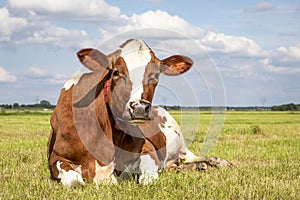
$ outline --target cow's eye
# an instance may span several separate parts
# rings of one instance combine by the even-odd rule
[[[151,78],[148,80],[148,84],[157,84],[158,83],[158,79],[152,78]]]
[[[113,72],[113,76],[120,76],[120,74],[118,70],[116,70]]]

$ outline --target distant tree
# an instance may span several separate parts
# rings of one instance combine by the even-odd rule
[[[20,107],[18,103],[14,103],[12,107],[15,109],[18,109]]]
[[[46,100],[42,100],[41,102],[40,100],[40,106],[43,108],[51,108],[51,103],[50,102]]]
[[[296,111],[298,110],[299,112],[300,108],[300,104],[296,105],[292,103],[289,104],[277,105],[272,106],[271,110],[274,111]]]

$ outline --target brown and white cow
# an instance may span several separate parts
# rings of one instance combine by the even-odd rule
[[[131,120],[150,119],[151,103],[158,80],[158,75],[162,72],[169,75],[176,75],[184,72],[191,67],[192,61],[184,56],[175,55],[163,60],[158,59],[147,45],[142,40],[130,40],[120,46],[119,50],[107,56],[94,49],[83,49],[77,53],[79,61],[93,72],[76,76],[66,82],[62,90],[56,107],[51,117],[52,130],[48,141],[48,158],[51,177],[62,182],[63,185],[83,184],[83,178],[90,182],[117,182],[116,176],[120,176],[125,171],[136,172],[140,174],[139,182],[155,179],[153,169],[159,168],[153,166],[150,148],[155,147],[155,153],[160,152],[159,161],[154,164],[158,166],[164,166],[165,158],[167,158],[165,147],[167,142],[164,134],[160,131],[147,134],[147,125],[139,126],[126,123]],[[143,67],[142,75],[128,72],[136,69],[139,71],[138,67]],[[121,128],[120,124],[125,124],[127,128]],[[149,139],[145,140],[146,135],[149,135]],[[136,87],[140,92],[135,91]],[[148,141],[151,145],[147,146]]]
[[[162,60],[158,59],[150,48],[141,40],[128,40],[116,51],[107,56],[95,49],[84,49],[78,52],[77,55],[82,64],[93,72],[76,76],[66,82],[62,90],[56,107],[51,117],[52,130],[48,141],[48,158],[51,177],[59,181],[64,185],[83,184],[85,178],[88,182],[103,183],[117,183],[117,177],[123,178],[129,173],[138,174],[138,183],[148,183],[157,178],[159,171],[173,166],[178,159],[190,161],[198,158],[186,148],[182,134],[178,125],[168,112],[161,108],[153,108],[151,104],[158,81],[160,72],[169,75],[177,75],[185,72],[193,65],[192,60],[185,56],[175,55]]]

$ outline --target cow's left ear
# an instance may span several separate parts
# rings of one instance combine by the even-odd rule
[[[191,67],[193,63],[193,61],[189,58],[185,56],[179,55],[176,55],[169,57],[161,61],[161,72],[167,75],[178,75],[183,73],[189,70]]]
[[[97,71],[105,69],[110,65],[109,60],[106,55],[95,49],[90,48],[84,49],[83,49],[76,53],[80,61],[84,66],[93,71]]]

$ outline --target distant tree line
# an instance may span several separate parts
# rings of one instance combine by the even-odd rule
[[[222,110],[226,109],[228,111],[300,111],[300,104],[295,104],[291,103],[289,104],[278,105],[270,106],[229,106],[225,107],[219,106],[221,107],[215,106],[216,107],[206,106],[195,107],[191,106],[190,107],[172,106],[166,106],[162,105],[160,106],[166,108],[164,109],[173,110],[182,110],[180,109],[195,110],[205,111],[216,110]]]
[[[54,109],[55,107],[55,105],[51,105],[51,103],[50,102],[46,100],[42,100],[42,101],[39,102],[41,103],[33,104],[21,104],[17,103],[9,104],[2,104],[1,103],[0,108],[5,109]]]
[[[163,107],[168,110],[182,110],[180,109],[195,110],[207,111],[214,110],[222,110],[227,109],[225,110],[246,111],[261,111],[265,110],[278,111],[300,111],[300,104],[299,104],[289,103],[291,104],[276,105],[269,107],[252,106],[236,107],[223,107],[199,106],[186,106],[184,107],[176,105],[172,106],[161,105],[159,106]],[[33,104],[21,104],[17,103],[11,104],[0,104],[0,109],[54,109],[56,105],[52,105],[49,101],[45,100],[43,100],[39,102],[41,103]]]
[[[276,105],[272,106],[271,109],[273,111],[300,111],[300,104],[296,104],[290,103],[291,104]]]

